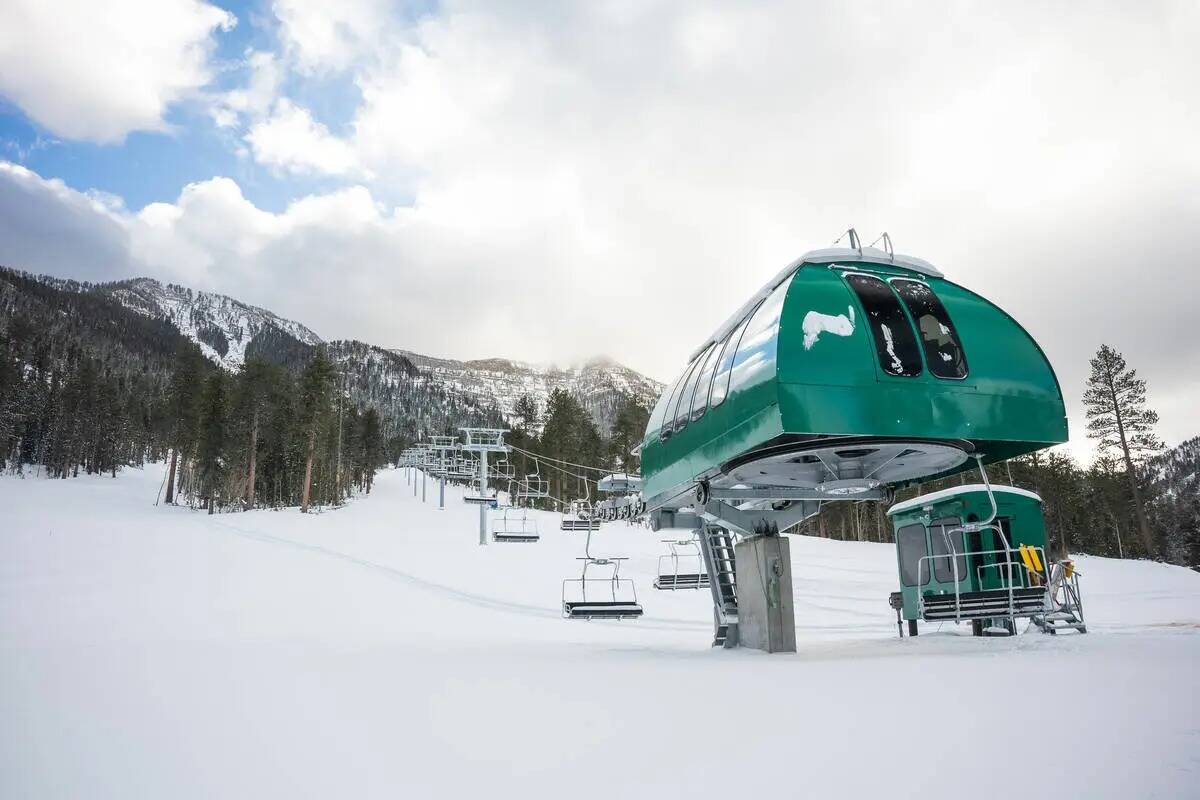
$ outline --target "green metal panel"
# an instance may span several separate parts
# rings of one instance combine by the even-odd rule
[[[686,490],[695,480],[714,476],[726,463],[783,435],[837,436],[966,441],[990,463],[1067,441],[1065,410],[1056,376],[1038,345],[1010,316],[983,298],[947,280],[887,265],[841,261],[831,264],[805,264],[775,292],[786,292],[770,359],[752,383],[732,390],[724,403],[664,441],[657,436],[661,407],[654,411],[641,452],[646,499]],[[897,277],[924,281],[940,299],[956,328],[970,370],[961,381],[936,377],[926,368],[916,377],[893,376],[881,370],[863,307],[845,282],[846,271],[861,271],[887,279]]]

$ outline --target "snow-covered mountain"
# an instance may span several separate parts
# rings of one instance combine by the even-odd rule
[[[445,424],[481,424],[484,419],[495,419],[495,408],[509,420],[517,399],[528,393],[544,408],[550,392],[559,388],[569,391],[589,411],[604,435],[609,432],[623,398],[630,398],[646,406],[653,405],[664,385],[610,359],[598,358],[570,368],[550,367],[503,359],[460,361],[430,357],[404,350],[387,350],[359,342],[328,342],[331,357],[355,375],[350,393],[377,408],[385,418],[396,419],[403,428],[418,432]],[[257,354],[277,363],[302,363],[311,347],[327,343],[306,326],[226,295],[201,291],[144,277],[93,286],[68,282],[73,290],[89,290],[110,296],[127,308],[151,318],[165,320],[200,347],[208,358],[229,370],[236,370],[249,355]]]
[[[281,333],[311,347],[323,341],[312,331],[300,323],[285,319],[265,309],[243,303],[229,296],[196,290],[143,277],[101,285],[98,289],[116,299],[126,307],[150,317],[165,319],[200,347],[207,357],[230,370],[236,369],[245,361],[247,350],[256,339],[263,341]]]
[[[430,357],[404,350],[394,350],[414,364],[424,373],[435,377],[464,394],[480,401],[495,402],[506,418],[511,420],[516,402],[523,395],[531,395],[543,410],[550,393],[556,389],[564,389],[574,396],[591,414],[603,433],[609,433],[622,398],[630,398],[645,406],[652,406],[664,388],[662,384],[610,359],[597,358],[572,367],[542,366],[499,358],[465,361]]]
[[[501,424],[501,417],[494,403],[488,399],[467,396],[430,375],[422,373],[407,357],[363,342],[342,340],[327,343],[328,353],[344,377],[347,392],[358,404],[376,409],[383,419],[388,436],[402,434],[414,441],[424,434],[439,433],[465,425],[491,427]]]

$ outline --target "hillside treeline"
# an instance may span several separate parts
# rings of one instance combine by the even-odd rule
[[[170,459],[172,477],[163,488],[169,500],[220,509],[338,503],[354,490],[369,490],[375,470],[387,462],[387,446],[379,413],[348,401],[345,386],[351,377],[338,371],[321,348],[310,348],[305,361],[290,369],[253,355],[235,375],[205,359],[198,348],[167,322],[130,311],[108,297],[78,287],[65,289],[17,272],[0,269],[0,469],[54,478],[103,473],[115,475],[120,468]]]
[[[633,452],[640,443],[648,421],[649,411],[631,398],[623,397],[616,411],[611,434],[605,438],[600,432],[590,412],[566,390],[556,389],[549,396],[543,409],[531,395],[519,398],[515,406],[512,427],[505,440],[515,448],[510,457],[518,479],[535,474],[547,481],[552,499],[536,504],[544,508],[561,509],[563,505],[577,499],[597,500],[596,480],[606,472],[624,471],[634,473],[638,472],[639,460]]]
[[[201,504],[211,511],[299,505],[304,512],[312,505],[338,505],[355,490],[369,492],[375,472],[388,461],[379,415],[373,408],[361,412],[346,400],[337,372],[323,350],[317,348],[299,376],[259,359],[249,359],[234,376],[212,365],[195,351],[182,354],[167,391],[170,456],[165,501]]]

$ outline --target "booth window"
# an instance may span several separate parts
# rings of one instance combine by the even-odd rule
[[[906,305],[915,323],[921,339],[928,367],[934,375],[942,378],[961,379],[967,376],[967,362],[954,326],[943,304],[927,284],[916,280],[898,279],[891,283]]]
[[[953,560],[957,562],[959,582],[967,580],[967,566],[963,543],[963,532],[959,530],[951,533],[951,529],[960,527],[961,523],[958,517],[946,517],[932,521],[929,528],[931,552],[933,556],[944,556],[932,559],[934,566],[934,577],[940,583],[954,583],[954,565],[949,557],[950,551],[947,546],[947,539],[957,555]]]
[[[904,586],[917,586],[918,568],[921,572],[921,585],[928,583],[930,576],[929,566],[927,562],[919,567],[922,558],[927,555],[925,529],[922,524],[917,523],[901,527],[897,532],[896,539],[899,555],[901,581]]]
[[[921,363],[918,347],[910,324],[894,293],[888,284],[876,277],[860,274],[849,274],[845,278],[860,301],[870,324],[880,364],[885,372],[892,375],[909,377],[921,374]]]

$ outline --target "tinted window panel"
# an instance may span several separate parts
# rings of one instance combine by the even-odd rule
[[[665,389],[658,399],[655,405],[648,422],[648,438],[656,436],[661,429],[662,420],[665,415],[666,408],[669,404],[670,397],[678,383],[673,383]]]
[[[780,315],[790,282],[786,282],[775,289],[752,315],[738,346],[730,374],[729,393],[747,389],[774,376],[775,372],[779,324]]]
[[[895,280],[891,283],[906,305],[915,324],[923,346],[928,367],[935,376],[946,378],[965,378],[967,374],[967,363],[954,326],[945,308],[929,286],[921,282],[912,280]]]
[[[684,393],[684,390],[691,377],[693,369],[696,369],[700,359],[693,362],[680,380],[675,392],[667,409],[667,413],[662,428],[662,437],[666,438],[670,436],[674,430],[674,422],[676,418],[680,404],[680,400]]]
[[[715,365],[721,353],[723,342],[717,342],[710,350],[698,379],[691,403],[691,419],[695,420],[701,417],[706,411]]]
[[[917,586],[917,572],[920,567],[921,573],[922,585],[928,583],[930,576],[929,565],[927,561],[923,566],[919,567],[920,559],[926,555],[925,527],[918,523],[899,528],[896,537],[899,555],[901,580],[904,586]]]
[[[947,538],[957,556],[952,560],[957,563],[959,582],[967,579],[967,568],[963,542],[963,534],[961,530],[951,533],[952,529],[959,527],[961,523],[957,517],[947,517],[931,521],[930,530],[930,546],[933,556],[949,556],[950,550],[947,546]],[[950,557],[933,559],[934,576],[938,582],[949,583],[954,582],[954,564]]]
[[[658,417],[657,424],[652,425],[654,435],[664,434],[668,436],[673,426],[672,424],[663,424],[664,420],[673,422],[673,417],[669,412],[675,407],[674,402],[679,386],[687,376],[687,370],[664,392],[654,413]]]
[[[677,405],[677,409],[674,421],[674,425],[676,432],[686,426],[689,420],[693,396],[698,382],[703,371],[703,366],[707,361],[707,356],[715,346],[697,356],[692,372],[681,393]]]
[[[710,406],[715,407],[721,405],[728,393],[732,364],[740,341],[751,318],[748,318],[736,327],[730,335],[719,361],[713,385]]]
[[[884,281],[871,276],[852,274],[845,278],[861,302],[870,324],[881,367],[888,374],[900,376],[915,376],[921,373],[921,363],[917,344],[910,324],[895,294]]]

